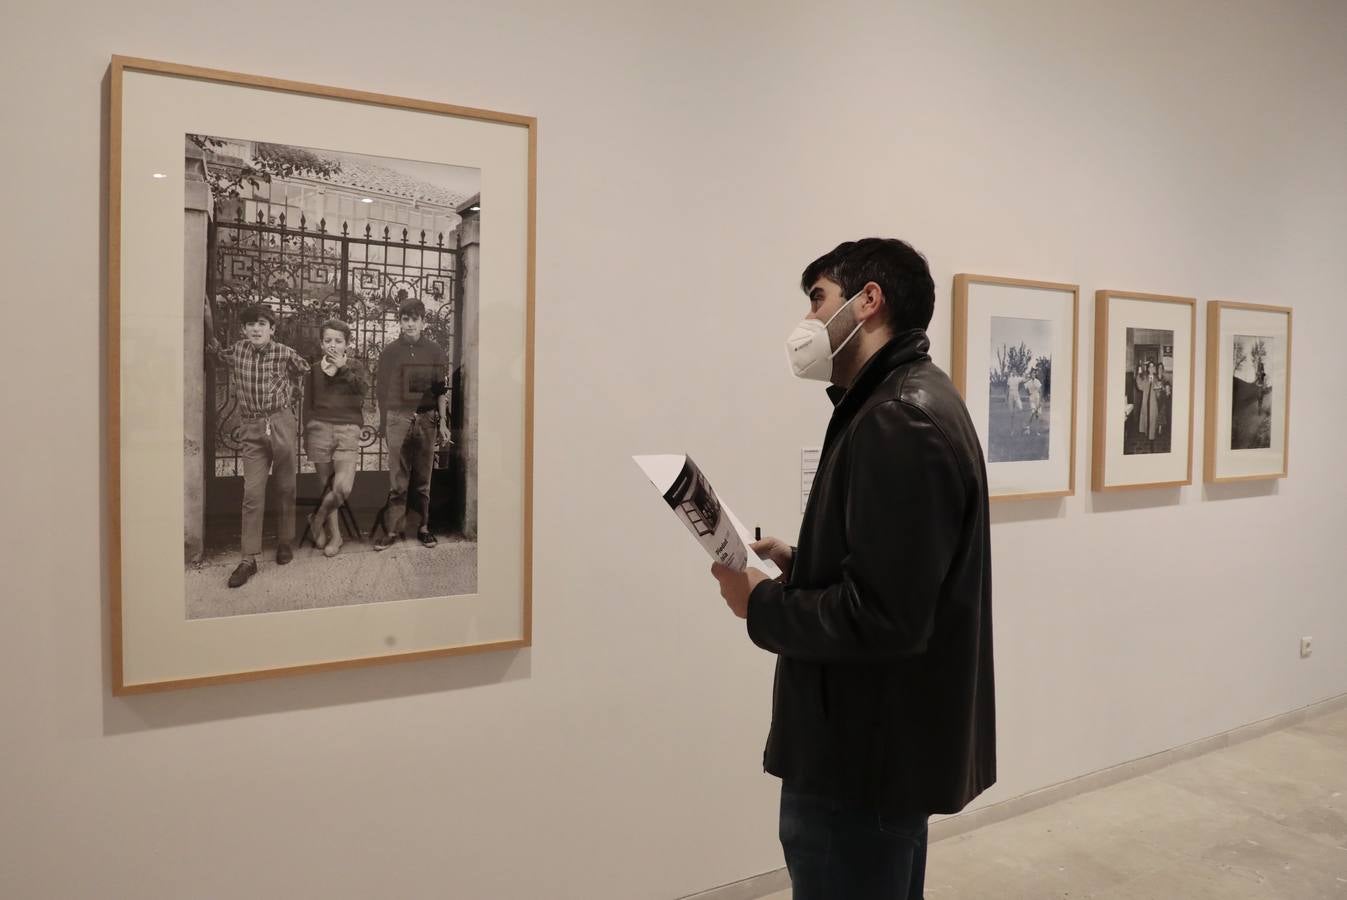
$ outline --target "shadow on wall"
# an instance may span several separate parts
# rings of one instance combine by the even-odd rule
[[[1253,481],[1218,484],[1203,484],[1203,499],[1209,501],[1220,501],[1246,499],[1274,496],[1280,493],[1280,479],[1262,479]]]
[[[493,685],[531,677],[531,650],[524,649],[364,666],[347,669],[119,697],[111,695],[110,664],[104,666],[103,734],[116,735],[215,721],[375,701]],[[110,615],[104,615],[105,663],[110,640]]]
[[[1180,505],[1183,487],[1175,486],[1168,487],[1141,488],[1107,492],[1090,492],[1087,508],[1090,513],[1123,512]]]
[[[993,502],[990,507],[990,520],[993,525],[1027,521],[1065,518],[1066,514],[1065,498],[1057,498],[1015,501],[1011,500]]]

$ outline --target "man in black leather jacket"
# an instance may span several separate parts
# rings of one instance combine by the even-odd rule
[[[951,380],[930,360],[926,332],[934,306],[934,287],[925,259],[902,241],[871,238],[842,244],[810,265],[801,277],[811,311],[787,346],[798,375],[828,379],[834,408],[796,549],[773,537],[754,545],[787,573],[779,582],[754,569],[741,573],[716,566],[722,594],[757,645],[778,655],[772,723],[764,758],[765,770],[782,778],[781,838],[796,900],[921,899],[930,814],[958,812],[996,780],[990,538],[985,464],[973,423]]]

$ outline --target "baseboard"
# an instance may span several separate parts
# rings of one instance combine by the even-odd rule
[[[1068,798],[1098,790],[1166,767],[1190,759],[1296,725],[1315,717],[1347,708],[1347,693],[1329,699],[1144,757],[1071,779],[992,805],[934,821],[929,829],[932,842],[950,838],[1054,804]],[[790,888],[787,871],[782,868],[767,873],[684,897],[679,900],[754,900]]]
[[[754,900],[791,888],[791,883],[785,867],[743,880],[684,897],[678,900]]]

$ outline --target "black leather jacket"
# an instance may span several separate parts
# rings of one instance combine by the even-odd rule
[[[991,598],[991,559],[986,472],[980,444],[965,405],[948,377],[930,361],[926,334],[918,329],[898,335],[868,362],[849,390],[829,389],[835,404],[788,582],[762,582],[750,597],[746,627],[754,643],[778,655],[771,730],[764,757],[764,767],[798,790],[816,792],[888,812],[956,813],[996,781]]]

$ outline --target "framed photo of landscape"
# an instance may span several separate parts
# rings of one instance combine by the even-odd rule
[[[953,350],[953,381],[964,397],[983,445],[987,465],[989,494],[992,501],[1062,497],[1074,494],[1075,476],[1076,363],[1079,292],[1078,285],[959,273],[954,279]]]
[[[1092,480],[1094,491],[1165,487],[1191,484],[1196,313],[1196,298],[1103,290],[1096,292],[1093,455]]]
[[[130,693],[423,657],[528,646],[531,642],[532,435],[536,122],[532,117],[116,56],[110,67],[107,329],[113,692]]]
[[[1213,301],[1208,304],[1205,480],[1214,483],[1233,482],[1285,477],[1288,470],[1289,407],[1291,380],[1292,308],[1225,301]]]

